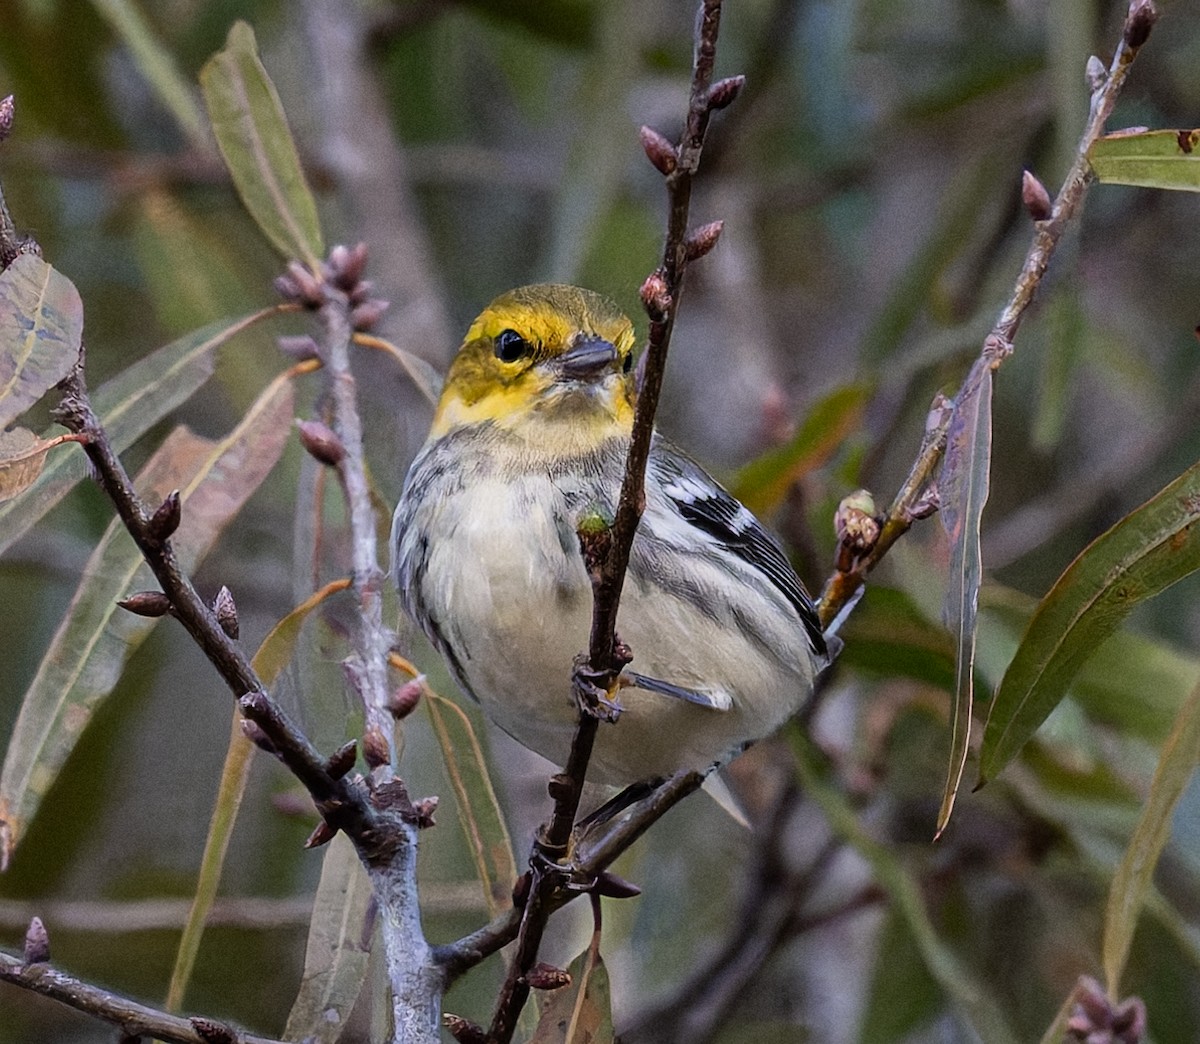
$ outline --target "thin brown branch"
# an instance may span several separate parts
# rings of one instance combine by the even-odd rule
[[[26,963],[0,951],[0,980],[42,995],[116,1027],[128,1038],[144,1037],[174,1044],[211,1044],[219,1039],[223,1044],[282,1044],[277,1040],[242,1033],[235,1028],[211,1020],[182,1018],[145,1006],[60,972],[47,963]]]
[[[1136,56],[1158,16],[1153,0],[1131,0],[1116,50],[1106,75],[1093,92],[1088,119],[1070,168],[1045,220],[1035,221],[1035,231],[1013,291],[981,349],[981,357],[990,355],[997,366],[1012,345],[1065,231],[1082,204],[1094,177],[1087,156],[1092,144],[1104,133],[1105,125],[1112,112]],[[826,581],[818,606],[822,625],[828,626],[861,588],[867,575],[921,514],[920,507],[944,453],[951,410],[936,402],[924,441],[907,478],[884,516],[879,539],[869,552],[854,560],[848,569],[834,572]]]
[[[365,790],[342,780],[333,780],[325,770],[325,760],[308,739],[266,695],[264,686],[241,647],[225,633],[215,615],[180,568],[170,540],[156,540],[151,528],[152,513],[144,507],[90,402],[80,367],[61,383],[63,395],[55,415],[71,431],[86,438],[83,447],[95,469],[99,481],[158,580],[164,594],[170,599],[173,612],[239,700],[243,713],[260,727],[282,762],[301,780],[331,823],[354,839],[372,847],[378,845],[384,827]]]
[[[699,165],[711,113],[728,105],[741,87],[741,78],[712,85],[722,0],[702,0],[687,119],[679,144],[673,147],[653,131],[642,134],[649,158],[665,177],[668,196],[668,223],[662,263],[641,291],[651,320],[631,443],[612,529],[593,544],[580,535],[593,584],[593,615],[585,667],[576,671],[576,691],[580,698],[581,714],[566,766],[553,782],[554,809],[550,820],[539,833],[530,863],[531,882],[519,930],[517,952],[499,995],[488,1037],[495,1044],[506,1044],[511,1039],[518,1016],[530,993],[524,975],[535,962],[547,919],[568,897],[564,891],[569,874],[558,862],[567,851],[600,718],[607,716],[603,694],[611,690],[627,658],[617,644],[616,619],[632,544],[644,506],[644,480],[669,344],[688,264],[710,250],[720,232],[720,225],[710,225],[688,236],[688,220],[692,183]],[[630,844],[653,820],[649,820],[626,836]],[[654,819],[664,813],[674,801],[656,804]],[[672,791],[677,801],[689,790]]]

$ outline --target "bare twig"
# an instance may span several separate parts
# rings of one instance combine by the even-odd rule
[[[0,980],[30,990],[113,1025],[127,1038],[145,1037],[175,1044],[212,1044],[219,1040],[223,1044],[281,1044],[276,1040],[242,1033],[231,1026],[205,1019],[179,1017],[145,1006],[93,985],[83,982],[57,970],[47,963],[26,963],[0,951]]]
[[[1158,16],[1153,0],[1131,0],[1118,44],[1107,73],[1093,91],[1089,116],[1072,164],[1046,219],[1035,221],[1035,232],[1011,297],[984,342],[980,357],[1010,348],[1064,232],[1084,200],[1093,176],[1087,157],[1090,147],[1103,133],[1132,64]],[[848,569],[834,572],[827,580],[818,605],[822,624],[828,626],[864,583],[866,575],[913,523],[945,449],[951,412],[945,403],[936,403],[923,444],[906,480],[885,515],[878,541],[870,551],[854,560]]]

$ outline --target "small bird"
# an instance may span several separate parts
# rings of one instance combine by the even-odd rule
[[[571,682],[574,657],[587,649],[593,598],[576,531],[581,517],[614,517],[635,415],[634,327],[611,301],[586,289],[552,284],[519,288],[497,298],[477,317],[450,367],[428,439],[411,466],[392,523],[393,574],[405,609],[441,653],[459,684],[503,731],[560,766],[566,760],[578,715]],[[754,516],[701,468],[656,432],[645,477],[645,509],[633,543],[616,628],[634,658],[613,698],[622,710],[616,725],[600,727],[588,771],[590,780],[622,786],[660,779],[682,769],[708,771],[774,731],[805,703],[827,658],[826,644],[812,601],[781,548]]]

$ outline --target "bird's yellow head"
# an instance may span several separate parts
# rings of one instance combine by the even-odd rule
[[[451,365],[433,423],[432,438],[462,427],[488,422],[533,440],[552,439],[564,450],[563,440],[592,444],[611,435],[628,434],[632,425],[635,397],[632,371],[634,338],[632,323],[611,301],[590,291],[566,285],[544,284],[515,289],[494,300],[474,322]]]

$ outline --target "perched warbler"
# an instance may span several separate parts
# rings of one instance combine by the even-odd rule
[[[587,647],[593,598],[576,531],[581,516],[614,516],[634,419],[633,326],[609,300],[589,291],[560,284],[515,289],[492,302],[471,326],[447,376],[430,435],[410,468],[392,525],[393,571],[404,607],[446,659],[459,684],[505,732],[560,766],[566,759],[578,716],[571,685],[573,659]],[[645,478],[645,508],[632,548],[616,629],[634,656],[614,699],[623,710],[615,726],[602,725],[595,742],[588,778],[620,786],[723,763],[779,726],[804,703],[828,654],[812,601],[779,546],[753,515],[694,462],[656,433]]]

